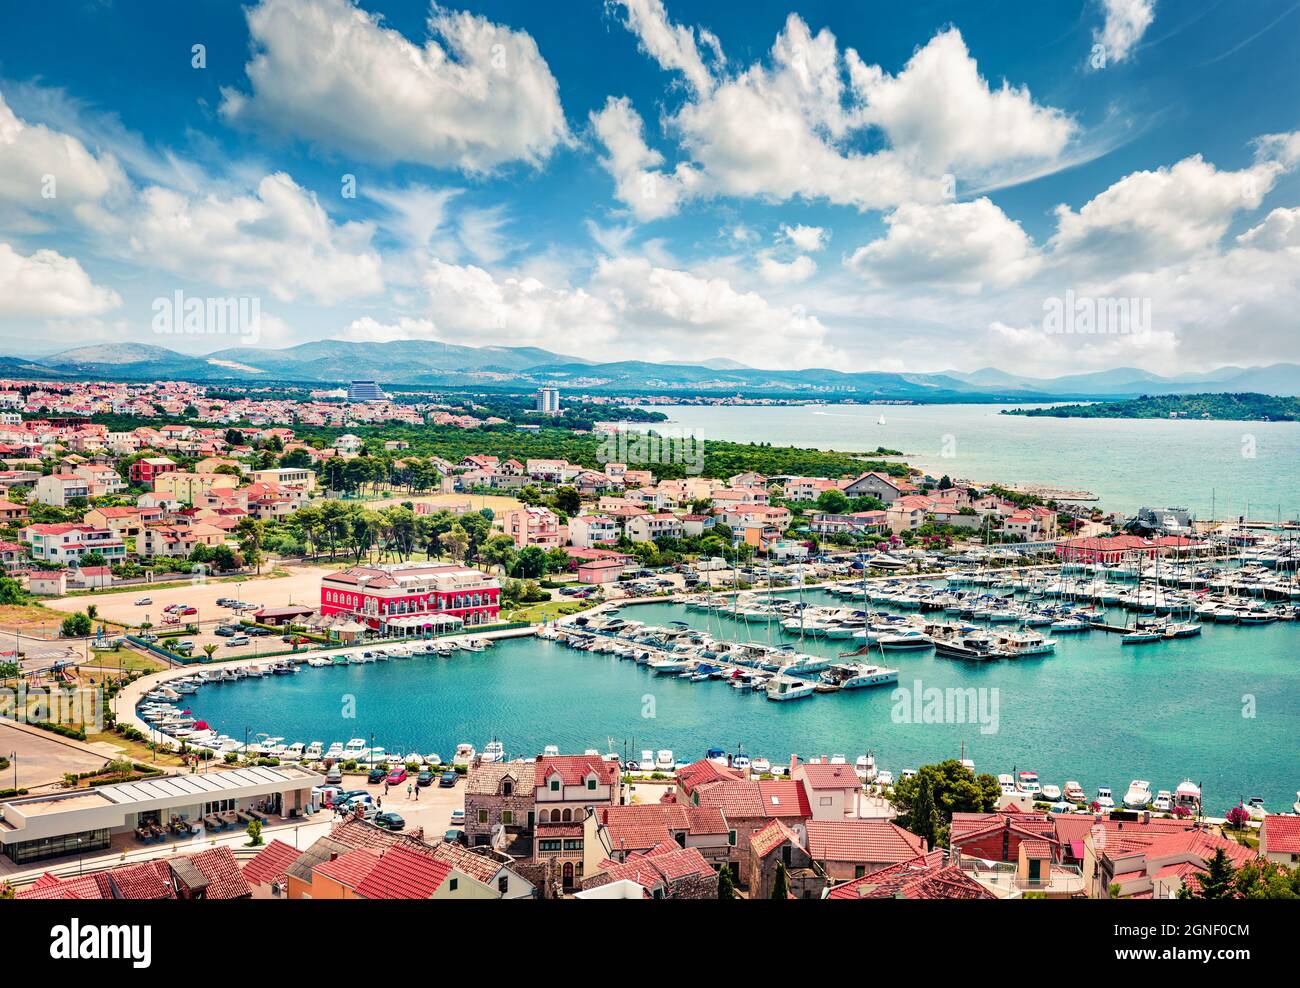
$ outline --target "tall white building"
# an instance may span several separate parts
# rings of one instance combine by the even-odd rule
[[[548,415],[557,415],[560,411],[560,399],[558,387],[541,387],[537,394],[536,411]]]

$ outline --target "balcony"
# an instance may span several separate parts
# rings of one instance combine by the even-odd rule
[[[1085,894],[1085,883],[1080,869],[1074,866],[1051,863],[1047,877],[1034,880],[1019,878],[1017,864],[1006,862],[990,862],[964,857],[959,864],[963,872],[1000,898],[1018,898],[1029,892],[1040,892],[1050,897],[1067,897]]]

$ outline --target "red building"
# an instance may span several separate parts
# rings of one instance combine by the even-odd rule
[[[392,565],[359,566],[328,574],[322,579],[320,612],[324,615],[343,615],[365,623],[374,630],[392,635],[413,635],[465,625],[472,626],[494,623],[497,619],[500,605],[500,584],[496,579],[470,567],[444,564],[408,563]]]
[[[137,460],[130,465],[129,475],[131,482],[146,484],[152,487],[154,478],[164,473],[171,472],[177,470],[177,464],[165,457],[150,457]]]
[[[1115,564],[1135,557],[1152,558],[1157,555],[1184,554],[1195,554],[1203,550],[1206,543],[1179,536],[1164,536],[1149,538],[1127,535],[1103,537],[1078,538],[1059,541],[1056,545],[1055,554],[1064,561]]]

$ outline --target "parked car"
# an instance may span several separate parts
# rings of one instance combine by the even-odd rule
[[[464,846],[468,846],[468,840],[464,831],[458,828],[450,828],[444,834],[444,840],[453,843],[458,843]]]
[[[458,808],[452,811],[450,821],[453,826],[459,828],[463,827],[465,820],[465,810]]]
[[[387,775],[386,770],[379,768],[372,768],[368,773],[367,782],[371,784],[378,784],[384,782]]]
[[[326,770],[325,775],[325,780],[328,785],[339,785],[342,781],[342,773],[339,767],[335,765]]]
[[[458,774],[454,772],[444,772],[439,779],[439,787],[444,788],[451,788],[455,786],[458,779]]]
[[[237,601],[232,598],[226,597],[217,598],[216,603],[218,606],[227,607],[233,606]]]
[[[240,631],[234,627],[226,625],[219,625],[214,631],[215,635],[223,637],[232,637],[240,634]]]
[[[250,626],[245,629],[247,634],[259,637],[273,635],[275,632],[267,628],[254,626]]]
[[[404,820],[399,814],[391,812],[380,812],[375,816],[373,821],[375,825],[383,829],[394,831],[399,831],[404,830],[406,825]]]
[[[143,633],[137,636],[139,640],[150,643],[155,643],[160,640],[158,635],[151,633]]]
[[[395,785],[399,785],[407,780],[407,773],[405,768],[396,768],[387,777],[387,782],[390,786]]]
[[[152,599],[147,596],[136,599],[134,602],[135,606],[144,606],[152,604]]]
[[[197,609],[191,606],[184,605],[175,612],[183,616],[194,615],[198,613]]]
[[[426,787],[431,785],[434,779],[434,773],[430,771],[426,770],[420,772],[416,779],[416,785],[422,787]]]
[[[240,634],[231,637],[227,644],[230,647],[249,646],[251,639],[246,635]]]

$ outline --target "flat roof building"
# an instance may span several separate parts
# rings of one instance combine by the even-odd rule
[[[147,825],[166,826],[176,817],[194,826],[208,814],[261,808],[265,813],[288,817],[303,815],[312,802],[311,789],[324,783],[324,776],[296,766],[254,767],[185,775],[166,775],[135,782],[22,798],[0,803],[0,851],[17,864],[108,849],[115,835],[127,834]]]

